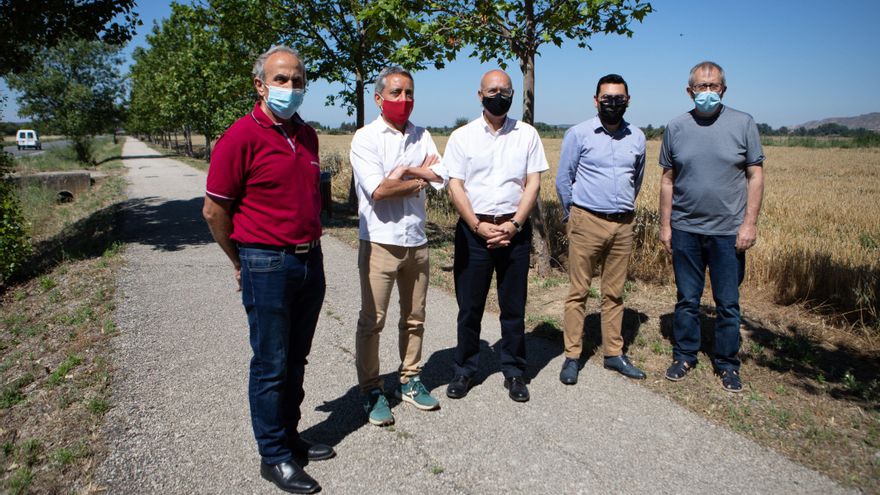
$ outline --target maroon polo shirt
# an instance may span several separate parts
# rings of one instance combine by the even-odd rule
[[[263,244],[277,246],[289,246],[319,239],[321,235],[320,210],[318,139],[316,132],[296,115],[292,119],[295,129],[294,134],[286,135],[281,125],[273,123],[257,102],[252,112],[234,123],[218,140],[213,150],[207,180],[206,193],[213,198],[232,201],[233,241],[244,244]]]

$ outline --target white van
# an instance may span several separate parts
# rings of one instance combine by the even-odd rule
[[[41,142],[35,130],[22,129],[17,131],[16,140],[18,150],[25,148],[30,148],[40,150],[41,148]]]

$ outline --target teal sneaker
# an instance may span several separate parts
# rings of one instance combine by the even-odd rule
[[[370,391],[364,398],[364,408],[370,423],[379,426],[388,426],[394,424],[394,417],[390,409],[387,399],[380,389],[377,388]]]
[[[422,410],[433,410],[439,408],[439,401],[432,397],[421,381],[420,377],[417,375],[409,378],[407,383],[401,384],[396,392],[396,396],[403,401],[407,402]]]

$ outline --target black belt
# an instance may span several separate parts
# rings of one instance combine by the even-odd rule
[[[508,213],[510,214],[498,215],[492,215],[476,214],[476,218],[481,222],[491,223],[495,225],[500,225],[513,219],[516,213]]]
[[[311,250],[320,246],[320,239],[318,239],[307,243],[285,246],[270,245],[254,243],[240,243],[238,247],[247,248],[261,249],[282,252],[289,254],[303,254],[307,253]]]
[[[605,220],[615,222],[624,222],[629,221],[632,217],[634,213],[632,210],[613,213],[604,213],[595,211],[588,208],[583,207],[576,204],[572,205],[592,215]]]

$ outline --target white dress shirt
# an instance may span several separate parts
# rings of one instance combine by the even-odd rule
[[[450,136],[445,151],[444,164],[448,170],[449,177],[463,180],[466,193],[475,214],[500,215],[515,213],[522,198],[527,174],[549,170],[542,142],[535,128],[528,124],[508,117],[496,134],[482,115],[476,119],[456,130]]]
[[[358,130],[352,140],[350,156],[359,203],[359,239],[384,244],[407,247],[418,247],[428,242],[425,232],[426,211],[425,207],[426,195],[424,190],[410,196],[384,199],[376,201],[371,196],[384,179],[398,166],[419,167],[429,155],[441,156],[428,131],[407,121],[404,134],[386,124],[381,115],[377,119]],[[443,179],[443,183],[429,182],[436,190],[442,189],[448,181],[448,174],[442,161],[429,168]]]

